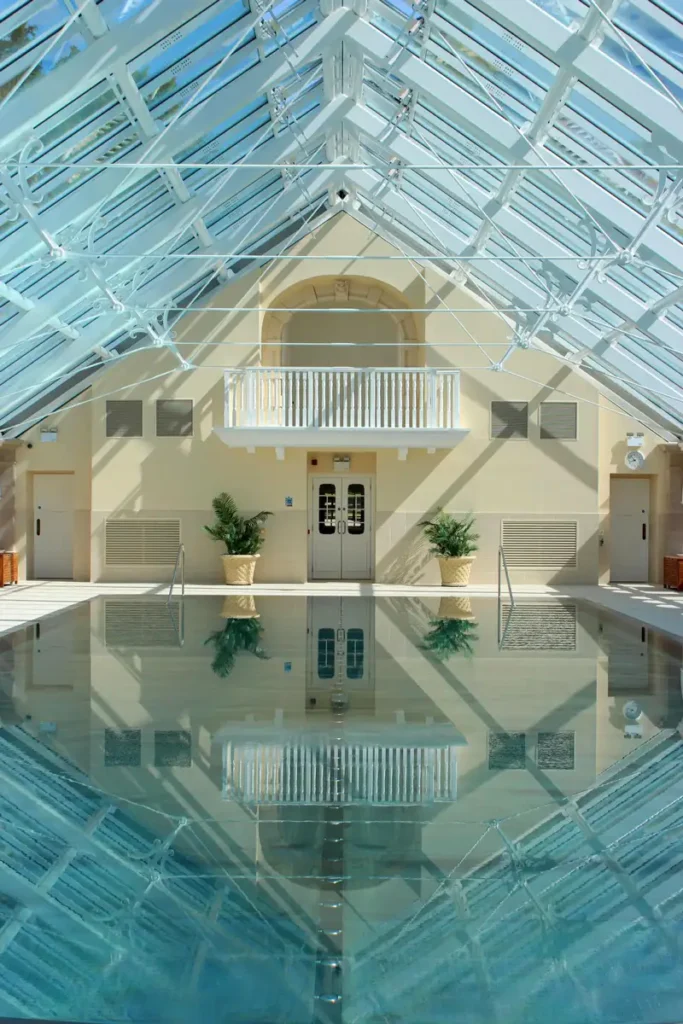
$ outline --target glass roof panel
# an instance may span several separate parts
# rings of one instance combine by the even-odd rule
[[[532,0],[533,3],[542,10],[568,27],[574,25],[586,12],[586,7],[585,0]]]
[[[613,17],[614,24],[626,34],[644,45],[652,52],[657,54],[680,71],[683,71],[683,35],[680,22],[675,18],[666,21],[649,0],[622,0]]]
[[[77,25],[72,25],[63,32],[71,14],[64,0],[52,0],[48,3],[30,5],[25,19],[0,36],[0,100],[6,98],[20,84],[36,80],[51,72],[87,47],[89,41]],[[0,33],[4,32],[0,22]]]

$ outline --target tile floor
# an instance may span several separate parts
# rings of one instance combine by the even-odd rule
[[[514,586],[514,595],[519,599],[538,597],[567,597],[582,599],[630,617],[638,622],[683,639],[683,593],[647,584],[616,584],[601,586],[570,586],[561,588],[546,586]],[[51,581],[28,581],[15,586],[0,589],[0,635],[101,595],[162,595],[168,592],[168,583],[127,584],[123,583],[106,583],[100,584]],[[256,584],[250,588],[230,588],[230,593],[245,593],[279,596],[312,594],[398,596],[416,596],[453,594],[453,588],[405,586],[364,583],[319,583],[313,584]],[[229,590],[225,586],[188,584],[185,591],[189,595],[223,595]],[[496,597],[497,586],[476,586],[457,591],[473,595]],[[175,593],[179,596],[181,589],[177,587]]]

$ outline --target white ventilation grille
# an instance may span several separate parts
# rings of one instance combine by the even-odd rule
[[[179,647],[179,641],[172,614],[164,599],[159,602],[118,600],[109,600],[105,602],[105,645],[109,648],[140,648]]]
[[[116,401],[106,401],[106,437],[141,437],[143,433],[142,425],[143,419],[142,401],[132,400]]]
[[[508,650],[551,651],[568,651],[576,649],[577,639],[577,614],[575,605],[543,604],[517,604],[513,607],[508,604],[503,604],[502,611],[503,633],[501,648]]]
[[[503,439],[510,438],[528,438],[528,403],[522,402],[492,401],[491,406],[491,437]]]
[[[183,436],[193,436],[193,404],[191,400],[175,400],[159,400],[156,404],[156,435],[160,437]]]
[[[547,439],[558,440],[576,440],[577,432],[578,404],[571,402],[545,402],[540,404],[540,437],[543,441]]]
[[[180,542],[180,521],[176,519],[119,519],[106,521],[105,561],[108,566],[153,566],[174,564]]]
[[[574,521],[504,521],[502,525],[502,542],[508,566],[512,568],[539,569],[560,569],[577,568],[577,558],[578,524]]]

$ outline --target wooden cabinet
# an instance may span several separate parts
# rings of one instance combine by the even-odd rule
[[[683,555],[678,555],[674,556],[664,556],[663,581],[664,588],[679,589],[683,588]]]
[[[18,583],[18,556],[16,552],[1,551],[0,554],[0,586],[4,586]]]

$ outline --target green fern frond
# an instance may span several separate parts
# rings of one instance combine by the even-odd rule
[[[213,499],[212,506],[215,518],[214,523],[203,527],[209,536],[225,545],[226,553],[234,555],[253,555],[258,553],[264,543],[263,528],[265,521],[273,513],[262,511],[248,518],[242,517],[232,496],[226,492],[222,492]]]
[[[425,535],[431,545],[430,550],[432,554],[442,557],[463,557],[471,555],[478,550],[479,534],[474,532],[474,520],[471,515],[460,519],[438,507],[433,518],[423,521],[419,525],[423,527]]]

